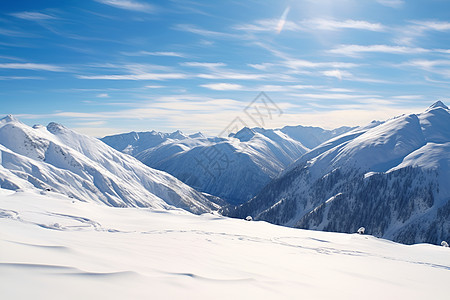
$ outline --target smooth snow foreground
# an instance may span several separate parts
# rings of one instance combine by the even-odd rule
[[[132,208],[115,208],[77,201],[51,192],[45,194],[0,190],[0,299],[447,299],[450,279],[450,249],[426,244],[407,246],[369,236],[309,231],[276,226],[263,222],[250,222],[207,214],[196,216],[180,210],[166,211]]]

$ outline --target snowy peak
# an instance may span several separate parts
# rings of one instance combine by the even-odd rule
[[[242,142],[247,142],[253,138],[256,133],[255,131],[247,127],[244,127],[233,136],[234,138],[238,139]]]
[[[18,119],[16,119],[13,115],[9,114],[1,119],[0,120],[1,123],[19,122]]]
[[[450,112],[446,106],[442,102],[438,101],[425,111],[425,112],[418,115],[422,129],[423,134],[427,142],[441,143],[450,142]]]
[[[158,132],[153,130],[146,132],[131,132],[122,134],[107,136],[102,138],[101,141],[102,141],[113,148],[127,154],[134,156],[150,148],[153,148],[163,144],[169,141],[175,141],[187,139],[188,137],[179,130],[172,133],[168,133]]]
[[[437,101],[431,105],[428,109],[429,110],[431,110],[437,108],[443,108],[447,110],[450,109],[441,101]]]
[[[183,134],[180,130],[178,130],[174,132],[167,136],[169,137],[167,138],[174,139],[178,140],[187,138],[187,136]]]
[[[53,134],[57,134],[62,132],[67,129],[67,128],[62,125],[58,123],[52,122],[50,122],[47,126],[47,130],[51,133]]]

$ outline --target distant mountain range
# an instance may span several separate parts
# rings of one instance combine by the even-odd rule
[[[272,223],[307,229],[344,232],[356,232],[360,226],[364,226],[369,234],[408,244],[423,242],[436,243],[450,239],[450,110],[439,100],[421,114],[402,115],[382,123],[375,122],[364,127],[357,128],[323,143],[305,154],[284,171],[282,175],[272,181],[255,197],[242,205],[224,208],[221,213],[235,217],[244,217],[249,215],[258,220],[265,220]]]
[[[201,133],[188,136],[178,131],[172,133],[150,132],[133,132],[105,137],[101,140],[115,149],[134,156],[148,166],[168,172],[182,181],[198,190],[224,199],[230,203],[240,204],[249,200],[282,171],[311,148],[329,139],[352,129],[348,127],[343,127],[333,130],[326,130],[316,127],[289,126],[279,129],[245,128],[225,138],[217,137],[206,137]]]
[[[77,200],[95,202],[117,207],[146,207],[164,209],[179,207],[195,213],[201,213],[217,210],[219,206],[200,193],[168,174],[148,167],[132,157],[115,150],[97,139],[79,134],[59,124],[50,123],[47,127],[39,125],[30,127],[22,123],[10,115],[0,120],[0,188],[15,190],[36,190],[42,193],[53,192],[64,194]]]

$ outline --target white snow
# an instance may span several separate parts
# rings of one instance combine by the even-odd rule
[[[116,208],[79,201],[51,192],[44,195],[31,191],[13,192],[0,189],[0,299],[7,299],[396,299],[444,299],[448,297],[448,284],[450,280],[450,248],[423,244],[408,246],[364,235],[331,233],[301,230],[277,226],[266,223],[224,218],[215,214],[193,215],[182,210],[162,211],[139,208]]]

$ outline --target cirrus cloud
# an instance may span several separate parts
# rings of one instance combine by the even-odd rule
[[[147,12],[153,12],[155,11],[155,7],[147,3],[135,1],[136,0],[96,0],[97,2],[114,7],[121,9],[134,11]]]
[[[205,84],[201,85],[202,87],[207,88],[213,90],[225,91],[228,90],[240,90],[243,88],[242,85],[230,83],[214,83],[210,84]]]

